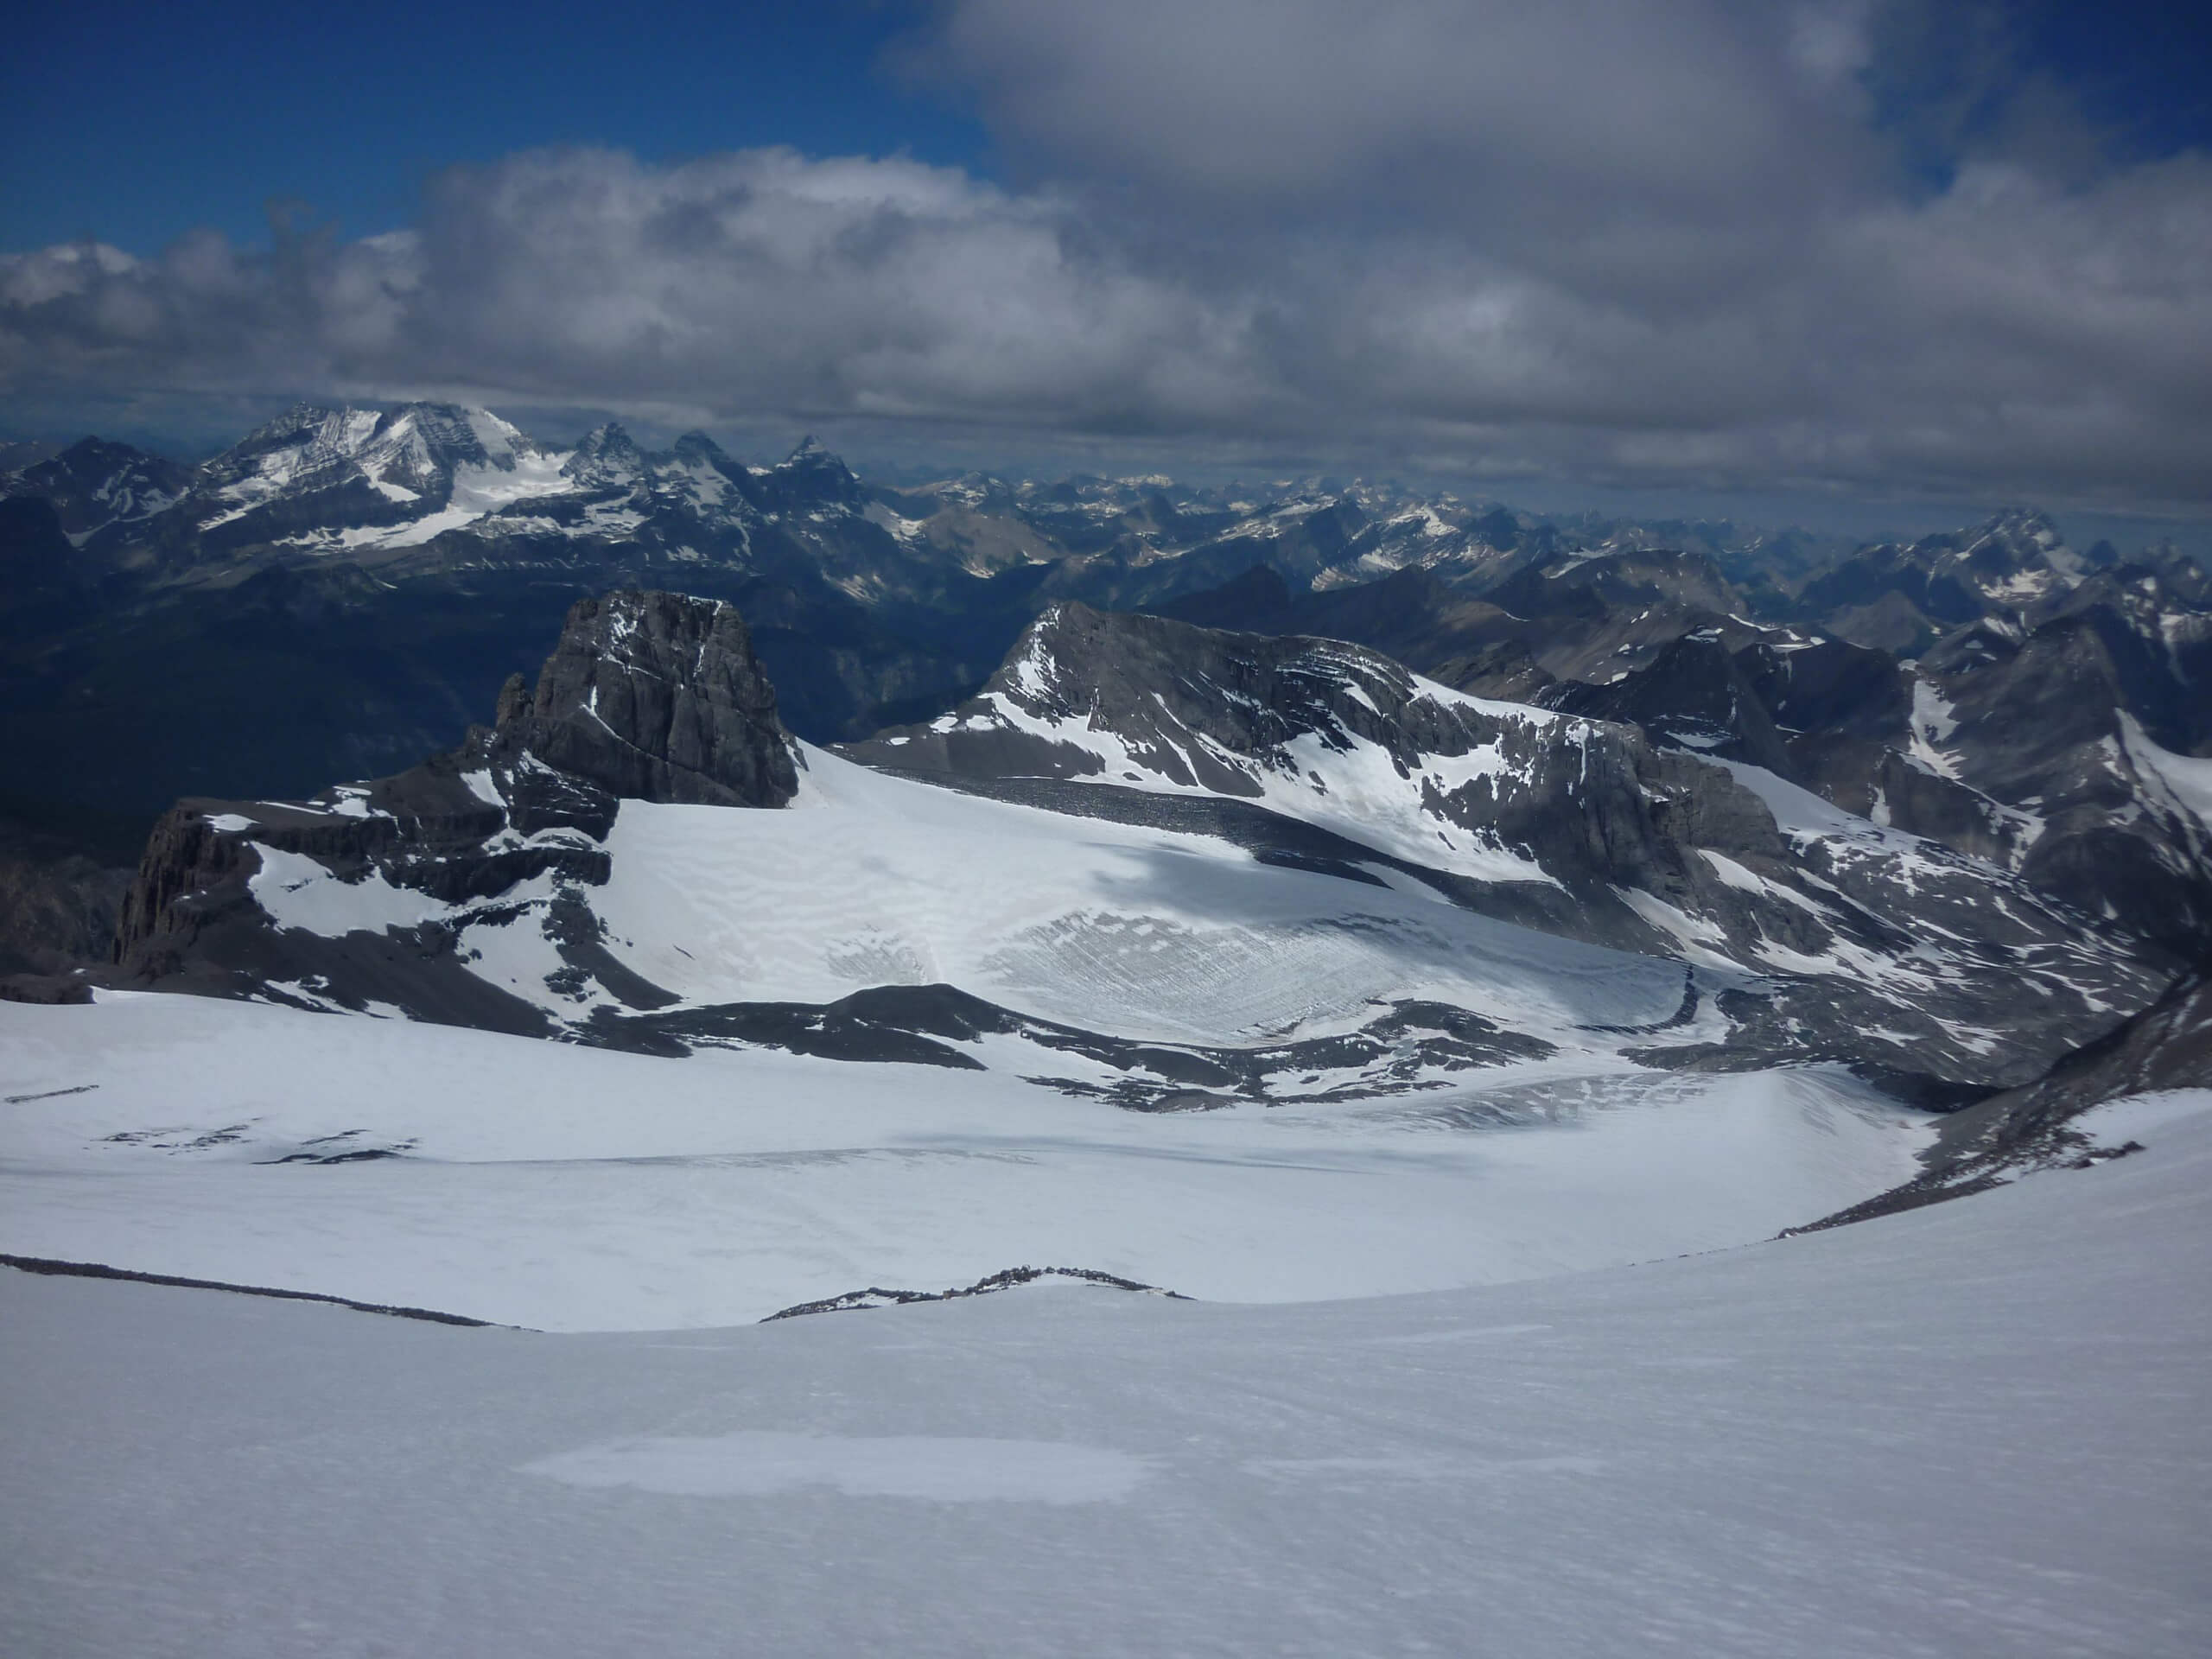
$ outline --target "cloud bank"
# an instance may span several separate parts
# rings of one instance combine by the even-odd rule
[[[412,229],[359,240],[288,234],[256,251],[203,233],[144,259],[92,243],[0,256],[0,387],[14,400],[65,393],[451,395],[720,421],[898,425],[1405,454],[1495,475],[1535,472],[1598,482],[2021,495],[2125,506],[2212,508],[2212,156],[2113,161],[2048,88],[2005,79],[2001,54],[1955,63],[2040,113],[1938,132],[1928,15],[1901,4],[1560,0],[1553,4],[1127,0],[1110,9],[956,0],[901,54],[898,72],[973,99],[1007,156],[1006,184],[914,162],[753,150],[656,167],[615,151],[532,152],[441,175]]]

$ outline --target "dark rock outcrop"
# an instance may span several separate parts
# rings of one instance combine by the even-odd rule
[[[1820,1230],[1973,1195],[2039,1169],[2085,1166],[2139,1147],[2101,1150],[2073,1124],[2084,1113],[2101,1103],[2132,1095],[2166,1090],[2212,1088],[2212,978],[2196,973],[2177,982],[2158,1001],[2061,1060],[2035,1083],[1998,1094],[1949,1118],[1924,1157],[1923,1175],[1791,1233]]]
[[[761,1323],[828,1313],[956,1300],[996,1294],[1047,1279],[1065,1280],[1096,1287],[1164,1296],[1171,1300],[1192,1300],[1179,1293],[1096,1270],[1057,1267],[1041,1268],[1028,1266],[1003,1269],[969,1286],[931,1292],[872,1287],[791,1306],[765,1317]]]
[[[781,807],[796,793],[797,777],[772,689],[758,662],[744,621],[734,607],[667,594],[625,591],[575,604],[526,710],[503,691],[498,740],[525,749],[550,766],[620,798],[732,806]]]
[[[107,960],[121,907],[131,887],[131,866],[123,849],[131,836],[143,841],[144,823],[54,807],[49,804],[0,801],[0,974],[58,975]]]

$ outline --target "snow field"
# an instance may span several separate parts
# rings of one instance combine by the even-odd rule
[[[1237,1044],[1357,1027],[1385,1000],[1433,997],[1572,1045],[1577,1026],[1651,1024],[1674,1014],[1683,992],[1680,965],[1565,941],[1475,915],[1424,895],[1262,864],[1225,841],[1046,812],[884,776],[810,747],[794,810],[760,813],[625,801],[608,839],[614,876],[589,896],[624,963],[691,1001],[830,1001],[877,984],[950,982],[1014,1009],[1133,1039]]]
[[[1827,1070],[1718,1077],[1643,1071],[1604,1058],[1480,1071],[1459,1086],[1363,1103],[1153,1116],[1071,1097],[1001,1072],[830,1062],[764,1051],[710,1052],[674,1061],[442,1027],[167,995],[120,995],[88,1007],[0,1009],[0,1250],[430,1307],[549,1330],[728,1325],[867,1286],[941,1289],[1014,1265],[1088,1267],[1217,1300],[1267,1301],[1359,1296],[1532,1277],[1738,1244],[1832,1211],[1911,1175],[1926,1122]],[[379,1151],[404,1155],[329,1165],[273,1160]]]
[[[0,1273],[0,1647],[12,1653],[149,1656],[714,1655],[1154,1656],[1689,1653],[1732,1659],[2066,1655],[2109,1659],[2195,1659],[2212,1604],[2202,1567],[2212,1511],[2204,1381],[2212,1355],[2212,1090],[2112,1111],[2148,1150],[1870,1224],[1687,1260],[1433,1294],[1263,1307],[1182,1303],[1072,1287],[726,1330],[574,1336],[456,1329],[210,1293]]]

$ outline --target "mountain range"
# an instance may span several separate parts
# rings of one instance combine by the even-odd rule
[[[1551,520],[1371,485],[1187,491],[1159,479],[874,486],[815,444],[754,468],[695,436],[650,453],[613,428],[552,447],[479,410],[297,410],[198,469],[91,442],[20,467],[1,502],[0,1298],[28,1340],[0,1454],[34,1501],[15,1648],[167,1631],[196,1651],[339,1630],[400,1649],[591,1643],[614,1621],[704,1653],[741,1626],[829,1647],[1219,1649],[1454,1650],[1477,1628],[1532,1650],[1632,1649],[1658,1630],[1726,1651],[2013,1648],[2182,1654],[2200,1602],[2205,1168],[2212,1152],[2212,763],[2204,576],[2169,551],[2077,553],[2032,512],[1910,544],[1847,548],[1716,526]]]
[[[7,474],[0,509],[0,686],[13,736],[0,782],[19,842],[51,832],[55,813],[144,823],[179,795],[305,796],[333,778],[388,775],[448,746],[515,671],[531,670],[575,600],[626,586],[680,591],[738,605],[790,732],[820,746],[933,717],[980,690],[1041,614],[1066,602],[1248,632],[1363,644],[1448,688],[1637,728],[1654,746],[1756,766],[1847,812],[1989,861],[2051,896],[2183,956],[2212,932],[2205,809],[2212,781],[2212,580],[2172,549],[2072,550],[2044,515],[2008,512],[1973,530],[1859,548],[1718,524],[1560,520],[1381,485],[1286,481],[1265,490],[1180,488],[1165,478],[1012,482],[976,474],[911,489],[870,485],[810,440],[772,467],[741,463],[696,432],[652,452],[609,424],[565,447],[542,443],[486,410],[419,404],[386,410],[297,408],[194,469],[92,438]],[[49,965],[83,949],[54,931],[51,904],[0,942],[15,967]]]

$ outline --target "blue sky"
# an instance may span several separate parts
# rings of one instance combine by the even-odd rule
[[[88,235],[144,254],[202,225],[243,241],[266,239],[266,202],[293,202],[350,236],[390,230],[412,220],[423,181],[440,168],[547,145],[607,145],[657,161],[779,143],[817,156],[911,154],[981,171],[988,168],[988,135],[950,99],[911,92],[879,60],[917,21],[914,7],[845,0],[773,5],[424,4],[401,0],[370,8],[295,3],[130,8],[41,5],[18,29],[0,102],[0,248],[24,249]]]
[[[0,86],[0,435],[96,429],[204,445],[293,398],[462,397],[537,416],[554,431],[612,413],[651,433],[697,424],[741,442],[810,427],[860,454],[1284,470],[1301,467],[1457,476],[1497,496],[1656,492],[1691,499],[2032,499],[2086,510],[2212,515],[2212,9],[1955,0],[884,0],[766,7],[423,6],[39,9],[17,28]]]
[[[40,6],[16,29],[0,101],[0,249],[23,249],[90,235],[143,254],[207,225],[244,242],[265,238],[269,203],[289,204],[354,236],[410,223],[424,180],[441,168],[545,145],[608,145],[656,161],[779,143],[816,156],[908,154],[989,175],[998,170],[988,128],[954,94],[914,87],[895,67],[898,46],[927,14],[910,0],[812,0],[812,3],[621,6],[557,0],[525,8],[396,2],[370,9],[289,3],[132,8]],[[2120,144],[2149,155],[2212,143],[2212,8],[2146,0],[2013,5],[2027,63],[2075,89]]]

